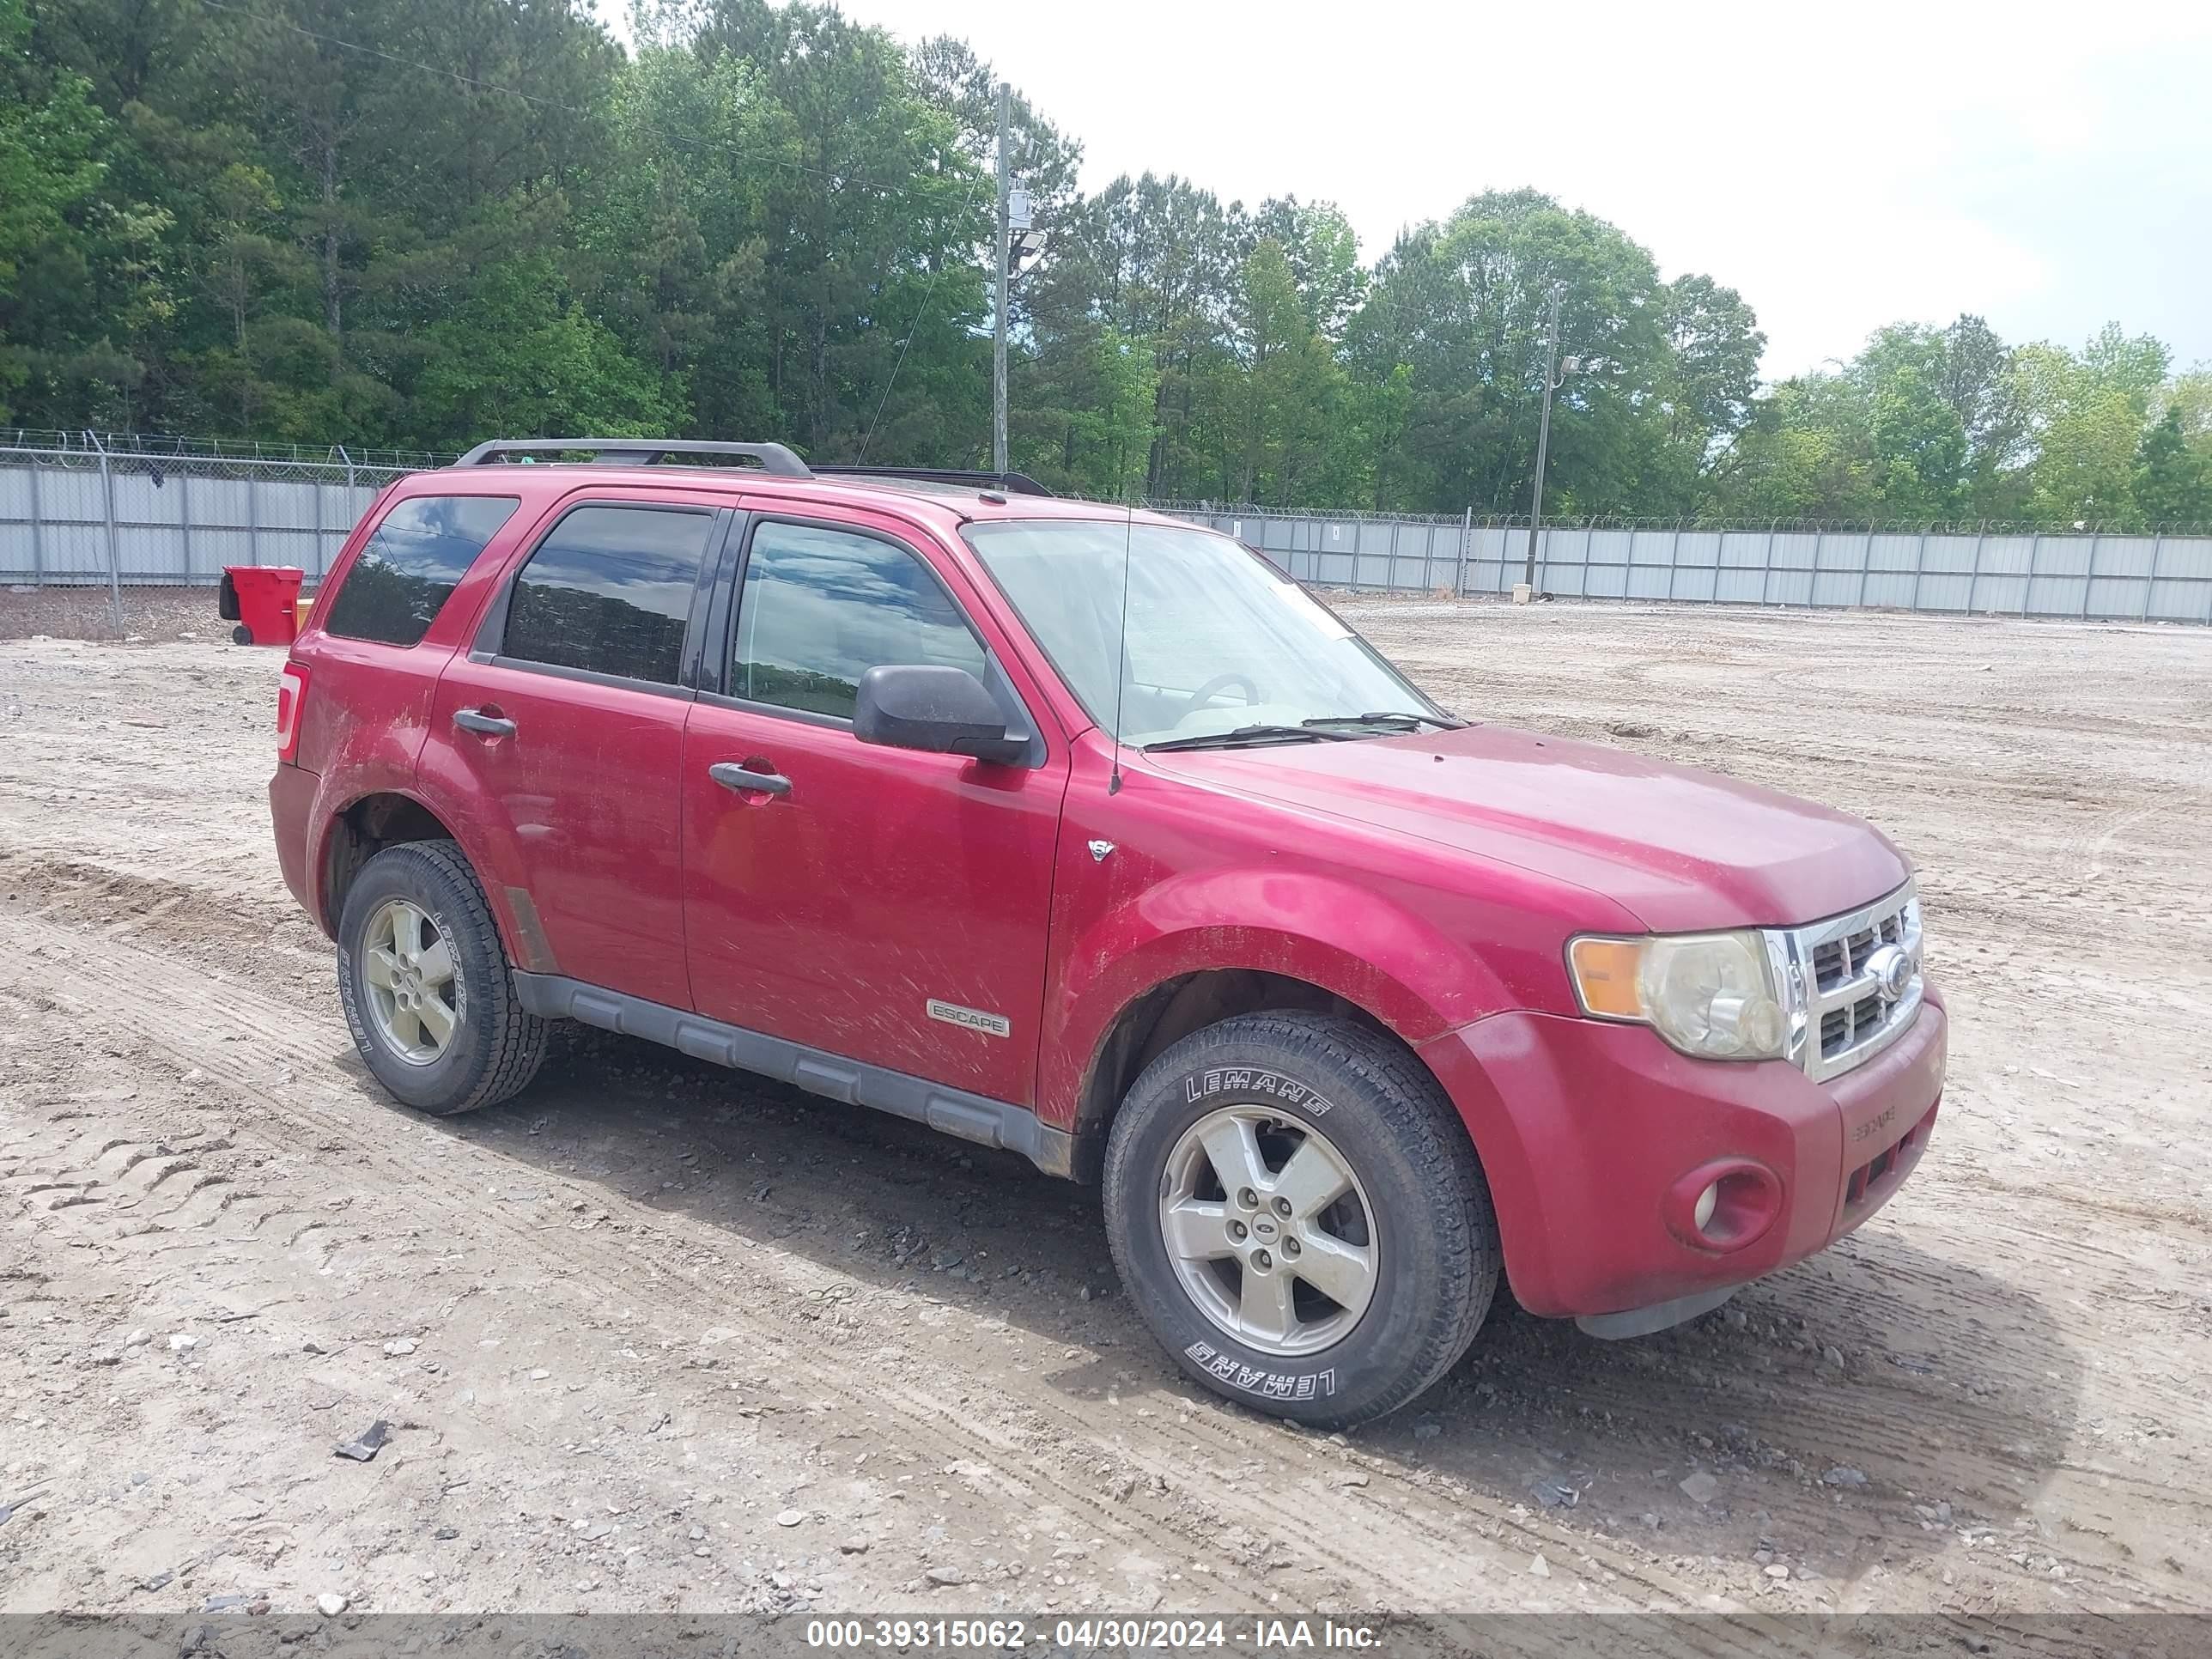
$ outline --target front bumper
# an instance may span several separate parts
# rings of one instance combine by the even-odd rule
[[[1674,1052],[1647,1028],[1525,1012],[1502,1013],[1433,1040],[1420,1049],[1468,1127],[1489,1179],[1510,1287],[1524,1308],[1545,1316],[1609,1316],[1704,1296],[1792,1265],[1858,1226],[1895,1192],[1923,1152],[1942,1092],[1948,1015],[1932,988],[1913,1026],[1874,1060],[1821,1084],[1784,1060],[1747,1064],[1696,1060]],[[1717,1242],[1697,1231],[1685,1199],[1723,1171],[1752,1197],[1732,1236]]]

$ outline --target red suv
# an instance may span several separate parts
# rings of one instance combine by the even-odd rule
[[[1860,819],[1719,776],[1447,714],[1297,583],[1234,541],[1171,519],[1048,496],[1022,478],[810,468],[784,447],[631,440],[499,442],[387,489],[349,538],[283,672],[271,811],[287,884],[337,945],[339,996],[364,1061],[401,1102],[439,1114],[497,1102],[531,1080],[553,1019],[576,1018],[1022,1153],[1049,1173],[1100,1182],[1115,1262],[1139,1310],[1189,1375],[1231,1397],[1317,1425],[1361,1421],[1409,1401],[1455,1362],[1484,1321],[1502,1270],[1522,1306],[1615,1337],[1676,1324],[1849,1232],[1893,1194],[1925,1148],[1942,1086],[1947,1018],[1921,971],[1921,915],[1908,860]]]

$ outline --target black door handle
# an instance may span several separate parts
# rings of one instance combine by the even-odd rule
[[[463,708],[456,712],[453,717],[454,724],[462,729],[488,736],[513,736],[518,729],[513,719],[487,714],[476,708]]]
[[[738,793],[759,793],[779,796],[787,794],[792,789],[791,780],[779,774],[754,771],[737,763],[720,763],[708,768],[710,778],[724,787]]]

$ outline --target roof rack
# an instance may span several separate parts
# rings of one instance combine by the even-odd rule
[[[812,474],[894,480],[907,479],[975,487],[1025,495],[1052,496],[1055,493],[1024,473],[895,466],[872,466],[842,464],[816,464],[810,468]]]
[[[468,466],[502,463],[510,456],[550,453],[590,453],[595,465],[653,465],[671,457],[726,456],[753,461],[765,474],[797,478],[830,476],[890,481],[903,479],[951,484],[1033,496],[1050,496],[1054,493],[1026,474],[965,470],[830,464],[812,466],[782,444],[637,438],[536,438],[486,441],[459,457],[455,465]]]
[[[775,476],[803,478],[813,476],[808,465],[793,451],[781,444],[631,438],[547,438],[491,441],[478,445],[460,457],[456,465],[464,466],[496,464],[510,454],[549,452],[592,452],[595,465],[652,465],[670,456],[711,455],[736,457],[754,461],[763,471]]]

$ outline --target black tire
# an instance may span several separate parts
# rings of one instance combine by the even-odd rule
[[[453,1115],[501,1101],[524,1087],[538,1070],[547,1047],[547,1022],[526,1012],[517,998],[494,920],[475,873],[456,844],[442,840],[402,843],[378,853],[362,866],[348,891],[337,931],[339,993],[349,1029],[366,1065],[389,1092],[410,1106],[438,1115]],[[393,898],[408,900],[424,912],[453,954],[455,1023],[445,1051],[428,1062],[412,1062],[391,1046],[367,1017],[369,994],[364,936],[379,908]]]
[[[1297,1012],[1240,1015],[1193,1034],[1160,1054],[1132,1087],[1112,1126],[1103,1180],[1109,1240],[1119,1273],[1141,1316],[1187,1374],[1223,1396],[1277,1417],[1325,1428],[1347,1426],[1386,1414],[1422,1394],[1462,1357],[1484,1321],[1498,1283],[1500,1253],[1490,1195],[1467,1133],[1434,1078],[1399,1044],[1347,1018]],[[1346,1335],[1313,1353],[1286,1358],[1248,1345],[1205,1313],[1176,1273],[1160,1221],[1172,1152],[1187,1131],[1221,1106],[1259,1106],[1291,1126],[1322,1129],[1364,1188],[1377,1254],[1372,1297]]]
[[[253,643],[253,637],[250,629],[245,623],[241,623],[234,626],[231,631],[231,635],[234,642],[242,645],[250,645]]]

